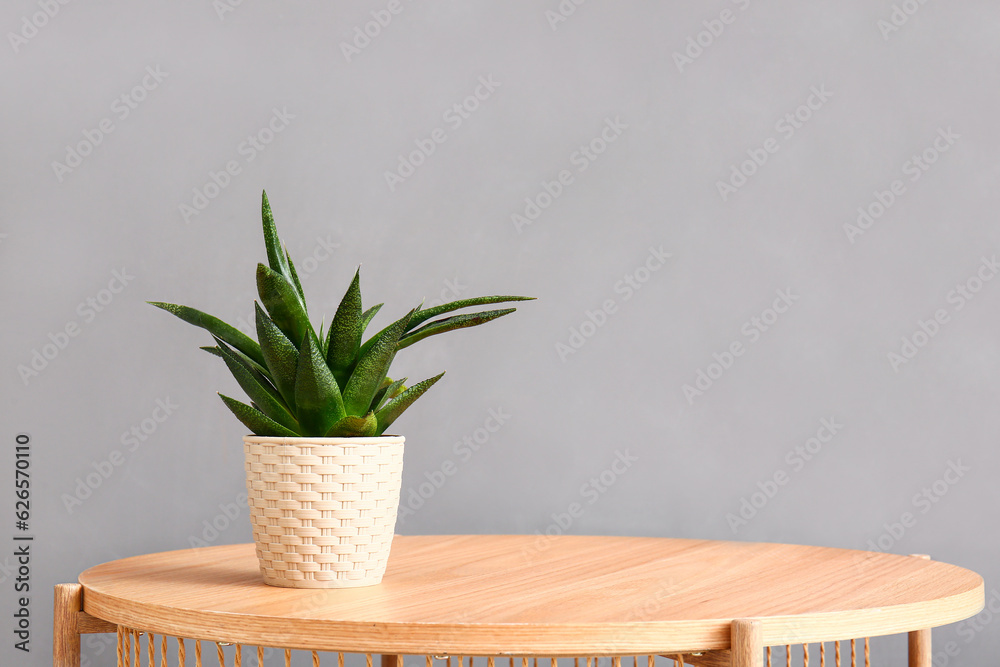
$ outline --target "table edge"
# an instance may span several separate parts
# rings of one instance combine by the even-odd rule
[[[181,609],[148,603],[137,603],[89,588],[84,580],[91,567],[78,578],[83,588],[84,612],[122,626],[168,636],[295,649],[359,653],[554,657],[663,654],[729,648],[731,619],[710,619],[581,624],[498,623],[473,625],[448,623],[337,621]],[[978,578],[977,586],[948,597],[864,610],[828,611],[784,617],[760,617],[765,645],[800,644],[897,634],[950,624],[975,615],[985,607],[985,585],[981,575],[961,567]]]

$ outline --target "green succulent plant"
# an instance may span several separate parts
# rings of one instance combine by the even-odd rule
[[[220,393],[221,400],[248,429],[260,436],[348,437],[381,435],[416,400],[442,377],[443,373],[406,387],[406,378],[393,381],[387,374],[397,352],[435,334],[483,324],[515,311],[513,307],[439,317],[447,313],[471,307],[532,299],[519,296],[486,296],[459,300],[425,309],[418,306],[365,340],[365,330],[383,304],[363,309],[358,269],[324,336],[322,324],[318,335],[309,320],[303,290],[292,259],[279,239],[266,192],[262,195],[262,223],[268,264],[257,264],[256,279],[260,302],[255,302],[256,340],[215,317],[190,307],[160,302],[148,302],[212,334],[216,345],[201,348],[221,358],[251,401],[249,405]]]

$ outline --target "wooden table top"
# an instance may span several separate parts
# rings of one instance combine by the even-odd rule
[[[562,656],[656,654],[728,648],[733,618],[760,618],[765,645],[814,642],[898,633],[952,623],[980,612],[984,602],[983,580],[977,573],[951,565],[912,557],[808,546],[657,538],[523,535],[395,536],[384,582],[377,586],[351,589],[295,589],[271,587],[262,583],[252,544],[228,545],[137,556],[96,566],[81,574],[85,612],[109,621],[159,634],[267,646],[361,653]]]

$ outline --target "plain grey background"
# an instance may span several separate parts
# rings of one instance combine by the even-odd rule
[[[417,380],[447,369],[447,376],[396,424],[407,440],[401,534],[558,532],[773,541],[927,554],[980,572],[997,609],[998,493],[996,433],[1000,427],[1000,280],[992,280],[1000,241],[996,218],[1000,7],[989,1],[703,2],[362,2],[162,2],[9,0],[0,13],[3,93],[0,288],[2,294],[3,540],[14,536],[13,445],[18,432],[31,435],[32,639],[30,656],[13,650],[12,546],[2,549],[3,665],[45,666],[51,653],[51,587],[102,561],[147,552],[248,541],[239,425],[214,394],[240,392],[221,363],[197,349],[209,336],[143,303],[158,299],[195,306],[235,324],[252,316],[254,264],[264,258],[259,225],[259,192],[268,190],[282,236],[303,273],[312,316],[330,318],[359,263],[366,304],[385,301],[381,324],[420,302],[502,292],[539,297],[500,322],[423,341],[399,354],[393,371]],[[936,665],[994,665],[1000,641],[988,610],[974,622],[935,630]],[[901,665],[902,642],[879,643],[878,654]],[[88,664],[111,664],[100,643],[87,642]],[[449,459],[458,469],[438,487],[426,485]],[[573,502],[584,508],[570,523],[564,515]]]

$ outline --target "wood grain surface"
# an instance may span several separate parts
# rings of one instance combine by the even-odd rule
[[[812,642],[906,632],[955,622],[981,611],[984,602],[983,581],[978,574],[952,565],[912,557],[797,545],[630,537],[467,535],[463,536],[396,536],[383,583],[367,588],[332,590],[291,590],[264,585],[252,545],[230,545],[152,554],[119,560],[91,568],[80,576],[86,613],[120,624],[167,635],[290,648],[399,654],[506,655],[553,656],[659,654],[730,648],[733,619],[758,619],[763,645]]]

